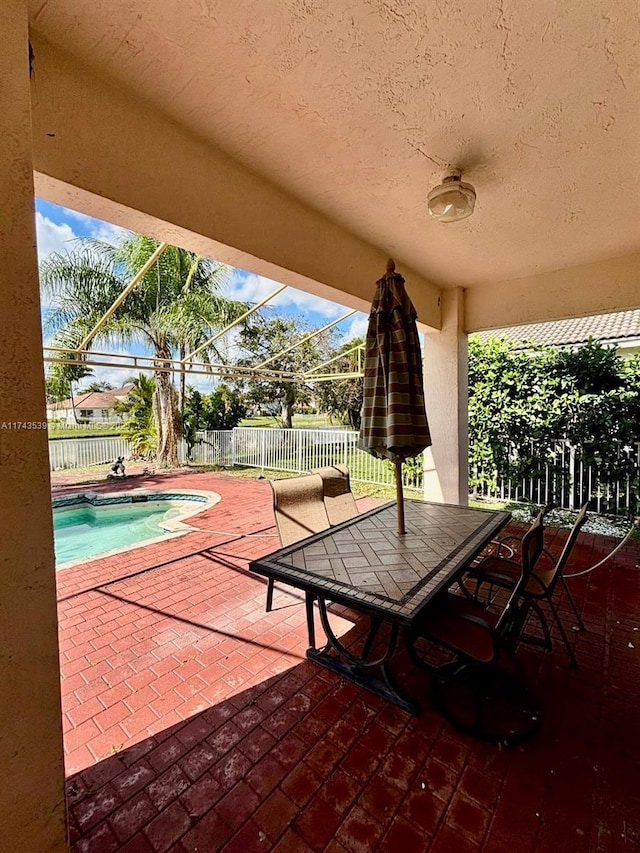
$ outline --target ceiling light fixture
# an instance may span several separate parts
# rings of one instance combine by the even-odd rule
[[[440,222],[452,222],[461,220],[470,216],[474,210],[476,195],[474,187],[461,181],[461,171],[452,171],[443,178],[442,183],[431,190],[428,194],[427,201],[429,214]]]

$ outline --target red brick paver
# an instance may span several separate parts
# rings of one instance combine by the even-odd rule
[[[612,853],[640,848],[640,767],[638,705],[640,698],[640,578],[637,545],[628,546],[617,558],[592,574],[571,582],[589,631],[571,634],[581,668],[572,671],[558,641],[552,653],[522,646],[521,654],[544,714],[538,737],[509,751],[475,741],[452,730],[430,707],[428,679],[399,654],[395,670],[424,705],[423,714],[415,718],[305,660],[304,608],[298,595],[279,588],[273,613],[264,613],[265,584],[247,572],[247,561],[277,547],[268,484],[222,474],[180,474],[129,483],[133,486],[212,489],[223,497],[219,505],[191,520],[200,532],[59,572],[60,637],[70,833],[74,852],[87,851],[296,851],[359,851],[531,853]],[[570,572],[590,565],[613,548],[613,540],[582,534]],[[361,623],[344,613],[339,625],[347,643],[362,635]],[[549,530],[547,543],[557,552],[567,532]],[[572,623],[565,601],[560,606],[567,625]]]

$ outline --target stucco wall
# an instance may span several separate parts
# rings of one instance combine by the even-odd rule
[[[468,501],[468,399],[468,370],[467,337],[464,331],[464,294],[461,288],[443,292],[442,309],[442,331],[425,334],[424,359],[425,397],[433,446],[425,452],[424,497],[428,500],[466,505]]]
[[[40,325],[40,309],[35,244],[26,11],[23,0],[7,0],[0,4],[0,31],[4,35],[0,56],[0,200],[0,350],[3,355],[0,373],[0,699],[0,850],[15,853],[43,853],[66,850],[65,809],[53,543],[47,436],[47,429],[24,429],[19,424],[40,424],[46,420]]]
[[[33,88],[34,156],[38,195],[170,242],[362,310],[369,308],[376,280],[384,274],[391,247],[374,248],[191,134],[127,92],[90,72],[50,45],[34,37],[35,65]],[[403,265],[397,257],[422,324],[440,328],[439,289]]]
[[[598,262],[514,280],[467,288],[465,292],[465,328],[469,332],[515,325],[584,316],[640,308],[640,253]]]

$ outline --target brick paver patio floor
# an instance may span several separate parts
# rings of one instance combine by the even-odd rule
[[[544,715],[537,738],[506,751],[459,734],[430,707],[428,676],[413,669],[401,654],[396,667],[408,690],[423,701],[423,715],[414,717],[305,660],[304,608],[295,594],[278,589],[273,613],[264,613],[266,585],[247,571],[247,561],[278,547],[267,482],[221,474],[186,474],[130,480],[98,488],[181,487],[216,490],[222,497],[220,504],[191,520],[199,532],[58,572],[63,707],[70,832],[74,853],[260,851],[383,851],[449,853],[629,851],[640,847],[640,665],[640,582],[638,545],[631,546],[599,570],[572,583],[588,632],[572,635],[581,668],[573,671],[559,642],[551,653],[525,646],[520,650]],[[614,541],[583,533],[569,572],[588,566],[612,549]],[[361,636],[364,626],[344,610],[335,620],[347,643]],[[549,531],[547,541],[557,552],[567,531]]]

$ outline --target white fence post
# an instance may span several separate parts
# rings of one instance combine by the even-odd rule
[[[119,437],[109,437],[99,438],[88,437],[76,439],[55,439],[49,440],[49,462],[51,471],[62,469],[80,468],[110,462],[121,456],[127,459],[132,455],[131,446],[128,441]]]
[[[302,464],[303,456],[303,452],[302,448],[303,438],[302,436],[303,430],[296,430],[295,432],[297,444],[297,467],[298,473],[302,473],[304,469]]]
[[[602,470],[597,464],[585,462],[583,447],[571,445],[567,439],[557,439],[546,448],[538,446],[537,451],[540,461],[544,460],[544,479],[539,479],[536,493],[533,479],[529,478],[516,484],[508,480],[499,480],[494,488],[484,486],[477,490],[487,497],[517,499],[522,485],[523,495],[542,504],[554,501],[560,509],[575,510],[586,498],[591,498],[594,511],[623,515],[637,511],[633,503],[640,473],[640,442],[633,449],[633,465],[631,473],[610,480],[605,478]],[[613,445],[606,450],[608,454],[616,453],[620,456],[622,449]],[[531,454],[535,456],[536,450],[534,446]]]
[[[569,493],[568,502],[568,509],[575,510],[575,500],[574,496],[575,492],[575,476],[576,472],[575,467],[575,460],[576,458],[574,445],[570,445],[569,452],[569,456],[568,495]]]

